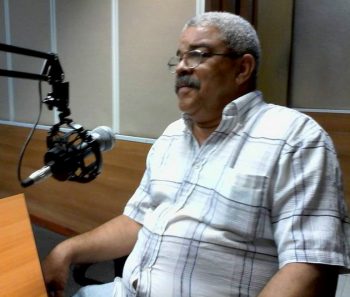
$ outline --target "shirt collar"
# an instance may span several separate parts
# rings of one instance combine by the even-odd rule
[[[225,106],[222,115],[222,119],[217,131],[225,132],[228,129],[234,128],[237,123],[241,123],[245,122],[249,119],[251,115],[255,113],[256,108],[262,104],[264,104],[262,94],[260,91],[254,91],[246,94],[233,100]],[[187,114],[183,112],[182,116],[184,120],[185,124],[190,131],[192,130],[192,121],[191,117]]]

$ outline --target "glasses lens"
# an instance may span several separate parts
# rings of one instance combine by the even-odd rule
[[[192,51],[189,51],[186,55],[186,63],[189,68],[194,68],[198,66],[201,62],[202,58],[202,53],[200,51],[196,50]]]
[[[184,62],[187,67],[191,68],[195,68],[202,62],[202,58],[203,54],[201,51],[197,50],[193,50],[186,53],[185,53],[183,57],[177,56],[172,57],[168,62],[168,67],[171,73],[175,73],[177,65],[180,63],[181,59],[184,59]]]
[[[180,61],[180,57],[176,56],[175,56],[171,58],[170,59],[168,62],[168,67],[170,71],[170,72],[175,73],[177,65],[178,65]]]

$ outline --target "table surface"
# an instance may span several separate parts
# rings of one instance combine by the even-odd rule
[[[23,194],[19,194],[11,197],[0,199],[0,297],[4,296],[19,297],[47,297],[40,264],[33,234],[27,209],[25,199]]]

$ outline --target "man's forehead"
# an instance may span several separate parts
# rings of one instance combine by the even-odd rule
[[[202,47],[207,48],[212,48],[217,47],[221,45],[225,45],[225,43],[222,39],[219,29],[213,26],[190,26],[183,31],[180,36],[179,41],[179,51],[184,49],[189,50]]]

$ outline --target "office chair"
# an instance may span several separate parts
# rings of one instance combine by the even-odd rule
[[[84,286],[104,283],[100,281],[86,276],[88,269],[93,265],[95,264],[91,263],[88,263],[86,264],[77,264],[73,266],[72,274],[73,276],[74,281],[81,286]],[[122,277],[123,268],[126,260],[128,256],[126,256],[113,260],[114,270],[114,276],[117,277]]]

